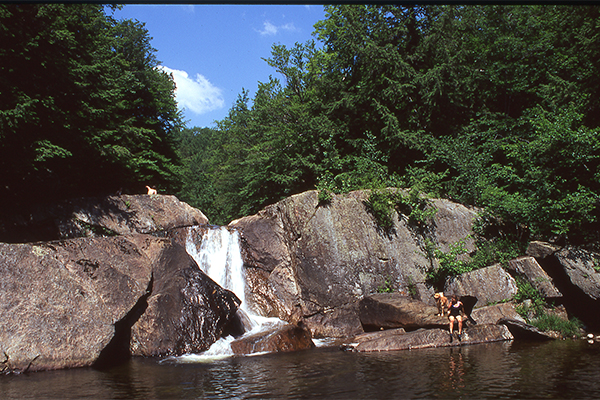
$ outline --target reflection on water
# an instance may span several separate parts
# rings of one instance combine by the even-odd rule
[[[329,399],[454,398],[600,398],[600,343],[591,345],[584,341],[557,341],[546,343],[518,343],[507,342],[452,348],[373,353],[347,353],[334,348],[319,348],[300,352],[246,357],[235,357],[199,363],[137,358],[122,366],[104,371],[89,369],[44,372],[13,376],[0,376],[0,391],[2,398],[24,398],[159,399],[163,398],[184,399],[199,398],[218,399],[241,398],[325,398]]]

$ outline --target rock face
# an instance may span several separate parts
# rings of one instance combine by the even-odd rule
[[[242,231],[244,261],[250,287],[250,301],[266,315],[275,316],[288,321],[299,313],[315,337],[332,336],[342,337],[360,333],[361,329],[356,308],[357,301],[374,292],[387,281],[395,291],[433,305],[433,290],[425,284],[425,270],[436,265],[425,255],[423,234],[409,224],[404,217],[394,214],[394,226],[387,232],[380,229],[365,204],[369,193],[361,191],[335,196],[329,204],[319,205],[317,191],[309,191],[289,198],[267,207],[256,215],[233,221],[230,226]],[[433,204],[438,210],[427,236],[443,250],[447,250],[449,245],[469,236],[476,211],[445,200],[435,200]],[[467,247],[472,249],[473,243],[467,239]]]
[[[387,351],[456,346],[477,344],[508,340],[513,339],[513,336],[506,326],[502,325],[487,325],[476,325],[464,330],[460,341],[457,336],[451,337],[447,330],[437,329],[422,329],[405,333],[400,330],[395,330],[385,331],[374,337],[358,337],[349,343],[342,345],[342,349],[349,351],[360,352]]]
[[[562,302],[571,316],[579,318],[584,324],[593,329],[600,329],[600,320],[598,316],[600,312],[600,254],[595,253],[582,249],[570,247],[560,248],[556,246],[542,242],[532,242],[528,248],[527,254],[536,257],[537,261],[553,280],[557,288],[563,295]]]
[[[78,237],[120,235],[135,233],[150,233],[161,232],[178,227],[205,224],[209,222],[202,212],[178,200],[174,195],[122,195],[96,198],[80,198],[61,203],[53,207],[47,207],[34,213],[26,220],[10,221],[7,226],[0,226],[0,241],[13,243],[24,242],[47,241]]]
[[[208,220],[202,212],[178,200],[174,195],[122,195],[99,198],[86,198],[73,200],[61,207],[60,211],[63,216],[59,219],[58,228],[60,238],[66,238],[101,235],[107,232],[121,235],[135,233],[152,233],[185,226],[207,224]]]
[[[315,347],[309,331],[302,327],[291,324],[287,324],[282,327],[276,327],[270,330],[252,335],[246,336],[231,343],[232,352],[237,355],[244,355],[265,352],[284,352],[302,350]]]
[[[447,283],[443,293],[462,295],[468,294],[477,297],[480,305],[484,305],[509,300],[517,293],[517,288],[515,280],[499,265],[489,267],[480,269],[465,273],[451,279]]]
[[[155,321],[152,341],[156,353],[173,353],[192,346],[203,347],[220,334],[235,308],[235,297],[219,288],[198,270],[182,248],[168,240],[145,235],[101,238],[83,238],[39,244],[0,244],[0,351],[5,357],[0,366],[3,372],[31,371],[84,366],[114,362],[129,355],[130,339],[134,333],[131,347],[135,349],[146,348],[151,340],[139,333],[138,327],[145,321]],[[210,313],[193,301],[200,292],[203,297],[200,303],[226,311]],[[178,331],[183,325],[194,324],[204,327],[192,335],[189,331]],[[173,304],[182,303],[181,309],[155,306],[164,303]],[[203,286],[205,289],[194,289],[190,286]],[[167,329],[170,324],[175,325],[172,330]]]
[[[147,299],[147,307],[144,312],[131,328],[131,354],[145,356],[180,355],[186,353],[206,351],[236,320],[236,312],[240,302],[233,293],[219,286],[200,270],[194,261],[181,246],[172,244],[166,240],[169,245],[146,250],[152,254],[153,266],[153,283],[152,290]],[[149,237],[137,237],[142,246],[152,247]]]
[[[555,286],[552,279],[541,267],[534,257],[527,256],[508,261],[508,268],[516,273],[526,277],[529,282],[547,299],[557,299],[562,297],[562,293]]]
[[[447,318],[436,315],[437,311],[436,307],[427,305],[424,303],[399,294],[393,294],[381,293],[368,296],[361,300],[359,304],[359,316],[362,324],[365,331],[374,331],[382,329],[404,328],[406,330],[414,330],[420,328],[440,328],[449,326]]]
[[[472,317],[478,324],[496,324],[500,319],[505,318],[525,322],[525,321],[515,310],[513,303],[503,303],[479,308],[473,310]]]

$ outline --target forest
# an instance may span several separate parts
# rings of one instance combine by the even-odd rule
[[[290,48],[275,44],[267,62],[273,72],[252,97],[243,89],[228,114],[215,128],[185,126],[177,109],[172,78],[160,70],[147,32],[140,21],[116,21],[98,5],[10,5],[0,5],[0,148],[2,213],[24,212],[42,202],[77,196],[106,195],[119,191],[139,193],[147,181],[202,210],[213,224],[225,224],[288,196],[316,188],[325,207],[332,194],[371,188],[373,211],[382,203],[399,210],[407,201],[387,195],[383,188],[409,188],[415,211],[419,199],[441,197],[483,209],[481,233],[519,243],[538,238],[559,243],[597,246],[600,241],[600,56],[600,8],[596,6],[535,5],[325,5],[326,18],[315,25],[313,39]]]

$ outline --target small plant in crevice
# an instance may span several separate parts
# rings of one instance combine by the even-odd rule
[[[517,294],[512,298],[518,303],[515,308],[517,312],[527,320],[530,320],[543,314],[546,303],[544,298],[537,288],[536,288],[527,280],[518,276],[516,279],[517,289]]]
[[[378,286],[377,291],[377,293],[390,293],[394,292],[393,282],[392,278],[388,276],[382,284]]]
[[[417,288],[416,284],[413,280],[411,276],[407,276],[407,287],[409,295],[413,298],[415,298],[417,294]]]

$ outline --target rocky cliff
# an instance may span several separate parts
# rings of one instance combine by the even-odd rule
[[[173,240],[134,232],[165,231],[171,227],[205,221],[200,212],[170,196],[144,196],[85,200],[78,200],[77,213],[68,212],[69,218],[56,220],[55,226],[80,226],[73,221],[86,221],[86,227],[93,226],[93,236],[44,242],[17,244],[0,243],[0,325],[0,370],[5,373],[85,366],[114,364],[132,355],[174,355],[205,350],[235,324],[239,301],[234,294],[220,287],[201,271],[182,246]],[[90,231],[79,229],[68,229],[69,235],[89,235]],[[101,232],[110,236],[100,237]]]
[[[319,204],[317,191],[309,191],[289,198],[267,207],[256,215],[234,221],[229,225],[242,232],[245,265],[254,306],[263,313],[290,321],[301,318],[316,337],[343,337],[363,332],[356,308],[357,301],[386,284],[393,290],[433,305],[433,289],[425,283],[426,269],[437,267],[436,261],[427,257],[424,246],[426,237],[443,250],[460,240],[465,240],[467,248],[473,249],[473,243],[469,237],[476,214],[474,210],[446,200],[434,200],[432,204],[437,212],[425,236],[422,230],[412,226],[403,215],[394,214],[393,228],[386,230],[380,229],[365,203],[369,192],[359,191],[336,196],[327,205]]]

